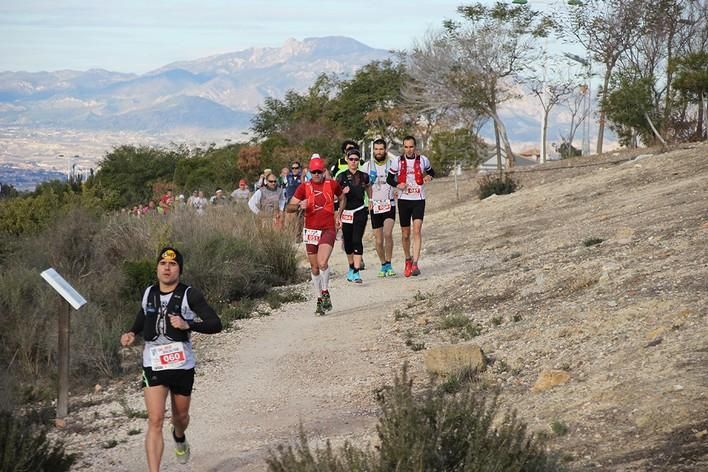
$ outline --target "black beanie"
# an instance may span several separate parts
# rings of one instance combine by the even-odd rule
[[[176,249],[170,246],[167,246],[160,250],[157,261],[157,263],[164,259],[172,260],[176,261],[179,267],[180,275],[183,270],[183,263],[184,263],[182,254]]]

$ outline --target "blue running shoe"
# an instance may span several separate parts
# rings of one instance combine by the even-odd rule
[[[385,276],[388,277],[393,277],[397,275],[395,271],[393,269],[391,264],[388,264],[386,269],[386,273]]]
[[[353,275],[353,281],[358,284],[360,284],[363,282],[362,280],[359,272],[354,272]]]
[[[380,271],[378,273],[378,277],[386,277],[386,274],[388,266],[387,264],[382,264],[381,267]]]
[[[350,268],[347,275],[347,281],[349,282],[353,282],[354,280],[354,269],[352,268]]]

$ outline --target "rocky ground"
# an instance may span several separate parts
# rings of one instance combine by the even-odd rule
[[[652,471],[708,471],[708,219],[708,144],[659,153],[657,149],[619,153],[547,164],[515,173],[522,187],[514,194],[477,200],[475,179],[460,179],[460,201],[456,200],[452,179],[435,179],[429,190],[420,278],[377,279],[374,270],[365,270],[363,286],[348,284],[340,274],[333,282],[334,313],[324,318],[313,317],[313,301],[289,304],[265,317],[237,322],[237,329],[197,340],[197,354],[201,361],[195,389],[189,438],[193,446],[193,458],[188,466],[177,466],[167,447],[163,471],[265,471],[264,457],[279,444],[293,439],[301,423],[317,442],[328,437],[337,445],[346,440],[363,445],[375,440],[376,406],[373,393],[391,379],[405,361],[421,382],[426,376],[422,358],[442,345],[474,343],[485,353],[486,367],[474,380],[475,389],[499,389],[503,406],[516,409],[533,431],[548,436],[550,448],[561,456],[570,470]],[[144,470],[142,400],[135,376],[73,401],[72,414],[60,435],[80,458],[75,470]],[[332,261],[338,274],[345,272],[343,253],[336,251]],[[375,270],[373,242],[367,239],[367,264]],[[394,266],[403,268],[398,239]]]

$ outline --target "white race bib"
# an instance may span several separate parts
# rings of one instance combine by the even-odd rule
[[[406,189],[406,193],[410,195],[411,194],[420,194],[421,192],[421,187],[417,186],[407,186]]]
[[[382,201],[373,201],[372,207],[374,215],[375,214],[380,214],[389,212],[391,209],[391,204],[390,200],[386,200]]]
[[[186,362],[186,355],[184,350],[184,346],[182,342],[174,342],[169,344],[151,347],[150,352],[151,366],[153,371],[177,369],[183,366]]]
[[[353,222],[355,210],[343,210],[341,217],[341,223],[352,224]]]
[[[317,230],[304,228],[303,231],[303,241],[305,244],[318,245],[322,232],[321,230]]]

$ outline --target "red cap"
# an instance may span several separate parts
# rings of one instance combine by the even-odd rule
[[[325,164],[323,160],[321,158],[317,157],[310,160],[308,166],[310,171],[316,170],[320,171],[324,171],[325,169]]]

